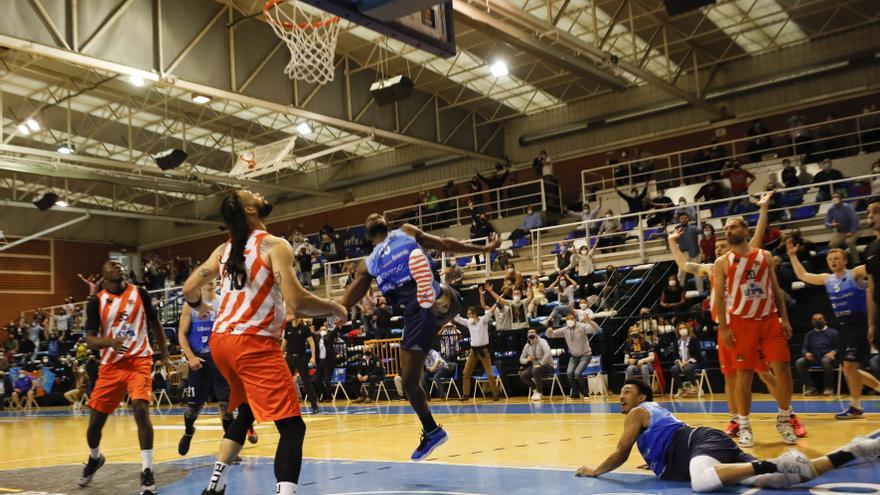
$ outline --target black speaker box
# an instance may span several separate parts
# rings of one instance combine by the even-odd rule
[[[401,75],[374,83],[370,86],[370,92],[375,100],[380,106],[389,104],[406,99],[411,95],[414,87],[413,81],[405,75]]]
[[[664,0],[664,2],[667,12],[670,17],[682,14],[699,8],[708,5],[713,5],[716,0]]]
[[[50,192],[44,194],[40,199],[33,202],[34,205],[41,211],[45,211],[51,208],[58,201],[59,197],[57,194]]]
[[[167,170],[175,168],[181,165],[188,157],[187,153],[179,149],[173,149],[164,153],[153,156],[154,159],[161,170]]]

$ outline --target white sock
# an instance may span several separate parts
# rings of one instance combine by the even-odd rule
[[[90,458],[95,459],[99,459],[101,454],[100,453],[99,447],[95,447],[97,448],[90,448],[89,451]]]
[[[750,428],[750,425],[749,416],[745,415],[739,415],[738,424],[739,422],[740,427],[746,428]]]
[[[226,481],[229,465],[218,461],[216,461],[214,467],[208,486],[208,489],[212,489],[216,491],[222,491],[226,486]]]
[[[141,450],[142,464],[142,471],[148,469],[153,469],[153,449],[147,450]]]
[[[787,410],[779,409],[778,408],[777,418],[781,420],[783,419],[785,420],[789,420],[792,413],[792,409],[788,408]]]
[[[730,421],[735,423],[738,422],[739,415],[731,413],[730,416]]]
[[[276,495],[296,495],[296,484],[291,482],[278,482],[276,485]]]

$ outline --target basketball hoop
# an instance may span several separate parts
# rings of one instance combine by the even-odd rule
[[[311,83],[323,84],[334,79],[334,62],[335,50],[340,29],[339,16],[322,15],[317,9],[306,10],[297,0],[268,0],[264,6],[264,12],[277,36],[285,42],[289,49],[291,58],[285,69],[285,73],[291,78]],[[281,4],[291,5],[289,9],[282,8]]]

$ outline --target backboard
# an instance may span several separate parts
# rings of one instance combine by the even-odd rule
[[[452,0],[441,0],[433,7],[417,11],[392,21],[383,21],[370,17],[359,10],[357,0],[299,0],[347,20],[405,43],[439,56],[450,57],[456,55]],[[405,4],[409,0],[394,0]]]
[[[237,152],[237,161],[230,172],[231,176],[242,179],[249,179],[291,167],[295,164],[296,160],[292,154],[297,136],[292,136],[272,143],[247,148]]]

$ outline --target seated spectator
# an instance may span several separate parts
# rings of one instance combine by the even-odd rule
[[[597,219],[602,210],[602,205],[603,201],[600,197],[598,203],[595,209],[591,209],[589,202],[583,202],[583,209],[579,214],[583,222],[582,230],[585,232],[585,237],[589,237],[598,233],[602,221]],[[571,212],[575,214],[579,212]]]
[[[529,317],[535,317],[537,314],[537,307],[548,304],[548,300],[546,296],[546,289],[544,283],[540,281],[537,275],[532,275],[529,280],[527,289],[529,293],[529,297],[530,301],[527,306],[528,313]]]
[[[845,178],[843,173],[833,168],[832,162],[828,157],[820,163],[821,170],[813,176],[812,183],[819,184],[824,182],[840,180]],[[818,186],[818,191],[816,197],[816,202],[823,202],[831,199],[833,191],[845,189],[845,185],[841,182],[836,184],[829,184]]]
[[[660,326],[658,320],[650,315],[651,311],[648,307],[641,307],[639,314],[639,320],[634,326],[638,327],[639,332],[644,341],[651,345],[655,346],[659,344]]]
[[[796,168],[791,164],[791,160],[787,159],[782,160],[783,169],[780,175],[781,181],[786,188],[790,188],[799,186],[800,184],[798,177],[798,172]]]
[[[647,225],[650,227],[661,225],[665,225],[671,222],[673,217],[673,210],[669,209],[674,206],[673,201],[665,194],[665,190],[661,189],[658,189],[657,193],[651,201],[652,210],[664,210],[656,213],[647,219]]]
[[[527,342],[524,347],[519,360],[524,367],[520,372],[519,376],[523,383],[534,391],[530,398],[534,401],[538,401],[542,400],[542,385],[544,376],[554,372],[554,363],[550,347],[546,340],[540,337],[534,329],[529,329],[527,336]]]
[[[689,263],[700,263],[701,246],[699,238],[700,230],[695,224],[690,223],[691,219],[687,213],[683,212],[676,217],[679,223],[675,229],[679,234],[678,241],[678,246],[686,256]],[[686,287],[687,272],[680,267],[677,274],[679,283],[682,288]],[[697,291],[702,293],[704,288],[704,281],[703,277],[695,276],[695,282]]]
[[[574,301],[574,291],[577,284],[565,273],[559,275],[553,283],[548,288],[548,292],[552,292],[556,294],[557,304],[553,309],[545,322],[545,326],[549,327],[552,324],[558,326],[560,318],[566,316],[571,312]]]
[[[591,249],[584,245],[580,246],[572,262],[576,269],[577,275],[577,282],[581,294],[586,295],[592,291],[592,286],[595,281],[594,276],[593,253],[598,245],[598,241]]]
[[[446,398],[446,384],[444,381],[453,377],[457,363],[449,364],[443,359],[439,352],[434,349],[430,349],[426,356],[424,365],[426,370],[423,376],[423,388],[426,393],[427,399],[430,400],[431,395],[427,392],[431,391],[430,382],[436,383],[440,398]]]
[[[673,213],[673,218],[677,219],[682,213],[686,213],[691,220],[697,220],[696,208],[693,206],[688,206],[685,197],[680,197],[678,201],[678,205]]]
[[[523,234],[518,236],[513,235],[518,231],[514,231],[511,235],[513,239],[525,237],[531,230],[543,227],[541,211],[537,210],[532,206],[526,208],[526,214],[523,220],[521,229]]]
[[[661,291],[660,305],[666,310],[666,314],[672,318],[670,319],[674,322],[676,318],[683,310],[685,303],[685,290],[679,283],[678,278],[674,275],[669,277],[667,285]]]
[[[729,193],[726,189],[723,184],[717,181],[714,176],[710,175],[707,179],[706,183],[702,185],[695,195],[694,200],[696,202],[709,202],[725,198],[729,196]],[[704,208],[708,208],[713,205],[708,205]]]
[[[715,246],[717,241],[714,226],[707,222],[703,224],[702,231],[702,238],[700,239],[701,263],[712,263],[715,259]]]
[[[858,216],[853,207],[847,203],[842,201],[842,196],[840,192],[835,192],[832,196],[832,207],[826,212],[825,227],[833,230],[832,238],[829,242],[829,248],[839,248],[847,250],[851,265],[858,265],[860,258],[856,244],[860,229]]]
[[[678,392],[677,397],[682,398],[696,394],[696,371],[705,367],[699,340],[695,337],[691,328],[686,322],[680,322],[677,327],[678,329],[678,339],[675,344],[675,350],[671,354],[675,356],[675,360],[673,365],[670,369],[670,377],[678,380],[680,376],[684,375],[684,380],[679,382],[681,384]]]
[[[597,242],[600,247],[605,247],[619,245],[625,243],[625,234],[620,234],[622,231],[621,224],[619,218],[614,218],[611,210],[606,210],[606,214],[603,220],[598,234],[598,238]]]
[[[458,264],[456,258],[452,257],[447,259],[447,265],[444,269],[444,283],[455,289],[459,289],[463,281],[464,273],[462,268]]]
[[[735,198],[728,203],[728,212],[733,213],[736,206],[741,204],[748,208],[750,203],[748,198],[739,196],[747,196],[749,187],[757,178],[750,172],[742,168],[741,163],[737,160],[727,162],[721,172],[721,176],[729,179],[731,195]]]
[[[504,282],[509,281],[512,288],[517,289],[521,289],[523,286],[523,277],[521,272],[517,270],[513,262],[508,262],[505,273],[503,278]]]
[[[373,356],[372,351],[368,349],[364,351],[362,361],[355,376],[356,380],[356,384],[360,390],[358,391],[359,397],[351,402],[358,403],[362,402],[369,403],[373,401],[372,397],[375,396],[378,383],[383,382],[386,374],[378,357]],[[369,387],[362,387],[361,384],[367,384]]]
[[[769,134],[770,130],[760,119],[756,119],[747,132],[748,137],[752,138],[747,141],[746,149],[750,156],[751,163],[755,163],[761,161],[761,151],[772,148],[773,144],[772,138]]]
[[[628,214],[637,213],[643,211],[645,206],[644,201],[647,194],[647,187],[644,187],[640,194],[637,188],[632,188],[631,195],[627,195],[621,191],[615,186],[615,190],[620,197],[628,204]]]
[[[20,409],[24,407],[30,408],[32,405],[36,405],[35,398],[35,391],[32,377],[22,369],[19,369],[17,374],[12,382],[13,388],[11,397],[13,408]],[[23,397],[25,400],[23,405],[22,401]]]
[[[827,326],[824,316],[820,313],[816,313],[812,317],[813,330],[809,331],[804,339],[802,347],[802,356],[796,362],[796,367],[802,383],[806,389],[803,395],[814,396],[820,393],[815,386],[809,369],[813,366],[822,366],[823,383],[824,389],[823,395],[828,396],[833,395],[834,369],[837,364],[837,352],[839,348],[839,336],[837,330]]]
[[[629,330],[629,338],[624,347],[624,365],[626,365],[625,375],[627,380],[632,379],[638,373],[643,381],[650,386],[651,382],[651,371],[655,357],[653,347],[644,341],[637,326],[632,326]]]
[[[596,324],[588,319],[586,323],[577,321],[574,313],[570,313],[565,320],[565,326],[555,330],[551,328],[546,331],[547,338],[564,338],[570,358],[568,364],[566,374],[573,392],[577,392],[578,398],[589,399],[589,390],[583,376],[583,371],[589,364],[592,358],[592,352],[589,341],[589,335],[599,330]]]

